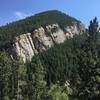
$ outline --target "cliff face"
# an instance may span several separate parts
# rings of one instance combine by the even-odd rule
[[[31,58],[35,55],[33,54],[37,54],[37,53],[45,51],[56,44],[62,43],[68,38],[72,38],[75,34],[79,34],[83,32],[84,30],[85,32],[85,28],[83,24],[81,23],[73,23],[73,25],[71,26],[65,26],[62,30],[61,28],[58,24],[54,24],[46,26],[44,27],[46,28],[41,27],[37,29],[35,29],[32,33],[28,33],[21,35],[17,37],[16,36],[16,41],[13,45],[13,49],[11,50],[15,53],[12,54],[12,58],[15,59],[19,57],[21,57],[24,62],[29,61],[31,61]]]

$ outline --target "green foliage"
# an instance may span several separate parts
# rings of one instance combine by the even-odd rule
[[[12,69],[11,71],[12,64],[11,60],[9,56],[6,52],[0,52],[0,100],[10,100],[9,96],[10,98],[10,81],[11,83],[10,79],[12,75]]]
[[[16,74],[17,78],[17,85],[16,83],[17,89],[16,88],[17,92],[17,99],[21,99],[21,98],[25,100],[27,100],[28,96],[28,93],[26,91],[28,90],[27,85],[27,66],[23,63],[21,59],[19,59],[16,63],[15,65],[17,69],[17,76]],[[16,71],[16,70],[15,69],[15,71]]]
[[[27,66],[27,76],[28,74],[27,84],[28,88],[27,86],[27,91],[29,100],[45,100],[42,98],[45,98],[46,94],[46,81],[44,80],[45,76],[45,71],[43,66],[42,65],[40,60],[38,56],[34,56],[36,57],[33,57],[32,63],[28,63]]]
[[[77,72],[78,62],[77,54],[78,50],[77,49],[81,47],[82,43],[86,40],[83,38],[82,40],[82,37],[86,37],[86,36],[84,33],[83,35],[77,36],[76,36],[72,39],[70,39],[64,42],[63,44],[59,44],[57,45],[52,48],[51,48],[47,51],[40,54],[39,55],[40,58],[42,63],[46,69],[47,73],[46,74],[46,79],[49,86],[52,83],[56,83],[58,81],[62,82],[61,83],[61,84],[67,80],[67,79],[71,79],[72,76],[74,81],[76,73]]]
[[[54,86],[53,84],[48,92],[48,95],[50,99],[51,100],[69,100],[69,95],[71,95],[72,94],[71,89],[68,85],[67,87],[65,86],[61,86],[57,84],[54,84]]]
[[[89,29],[85,33],[80,35],[75,35],[74,37],[67,40],[64,43],[60,44],[55,44],[55,46],[51,48],[47,51],[34,56],[31,62],[25,64],[20,60],[16,62],[12,62],[12,61],[9,54],[5,51],[0,51],[0,100],[16,100],[20,99],[27,100],[99,100],[100,96],[100,37],[99,26],[97,20],[97,18],[93,19],[90,23]],[[69,16],[58,11],[49,11],[47,12],[41,13],[31,17],[0,27],[0,49],[10,49],[10,46],[11,47],[15,37],[27,32],[31,32],[35,29],[41,26],[45,27],[45,26],[49,24],[58,23],[62,28],[67,25],[72,25],[73,21],[78,22],[77,20]],[[66,80],[70,80],[70,87],[68,86],[64,86]]]
[[[79,93],[80,91],[79,96],[84,99],[81,100],[84,100],[86,97],[86,100],[97,100],[100,96],[100,80],[99,82],[100,76],[99,72],[100,70],[100,65],[99,67],[100,59],[100,55],[97,53],[99,52],[98,49],[99,51],[98,47],[99,49],[98,44],[98,39],[99,29],[97,19],[95,18],[94,20],[90,22],[90,24],[89,28],[87,41],[85,42],[83,47],[80,51],[79,56],[79,65],[80,65],[79,69],[79,73],[81,80],[81,82],[79,91]]]

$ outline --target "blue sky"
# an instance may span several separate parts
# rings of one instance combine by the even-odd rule
[[[100,12],[99,14],[100,6],[100,0],[0,0],[0,26],[10,22],[24,18],[27,16],[33,15],[40,12],[50,10],[59,10],[65,12],[65,13],[74,17],[82,21],[86,26],[88,25],[90,20],[94,18],[96,15],[98,19],[100,22]]]

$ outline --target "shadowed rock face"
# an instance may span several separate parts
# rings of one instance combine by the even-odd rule
[[[31,61],[31,59],[34,55],[35,54],[36,54],[40,52],[46,51],[49,48],[55,45],[56,44],[63,43],[66,39],[67,38],[72,38],[75,34],[79,34],[83,31],[85,31],[85,28],[83,24],[81,23],[77,24],[75,23],[71,26],[65,26],[64,29],[65,31],[62,30],[58,24],[54,24],[46,26],[45,28],[41,27],[37,29],[35,29],[32,33],[28,33],[21,35],[17,37],[16,36],[16,41],[13,46],[13,50],[15,53],[15,55],[12,54],[12,58],[14,59],[18,57],[21,57],[24,62],[29,61]],[[16,55],[17,57],[14,56]]]

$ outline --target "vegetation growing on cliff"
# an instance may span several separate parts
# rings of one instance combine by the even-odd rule
[[[31,62],[27,62],[25,65],[20,58],[17,62],[12,62],[12,60],[10,56],[7,51],[4,50],[0,51],[0,100],[53,100],[99,100],[100,96],[100,41],[99,36],[100,38],[99,26],[97,20],[97,18],[96,18],[90,22],[90,26],[89,27],[85,33],[80,35],[75,35],[74,37],[67,40],[63,43],[61,44],[57,44],[53,47],[51,48],[47,51],[34,56]],[[41,13],[37,15],[35,15],[35,17],[26,18],[26,20],[22,20],[18,22],[14,23],[11,24],[7,26],[1,27],[0,32],[0,49],[4,49],[9,47],[12,43],[12,38],[20,34],[13,34],[17,32],[20,33],[30,31],[34,30],[33,29],[42,25],[50,24],[55,22],[55,21],[59,23],[60,25],[64,25],[64,27],[67,22],[69,26],[72,22],[72,20],[77,21],[74,19],[69,17],[64,14],[61,14],[61,12],[54,12],[56,11],[51,12],[53,16],[47,12],[45,13]],[[48,19],[45,21],[46,17]],[[70,19],[65,19],[68,18]]]

